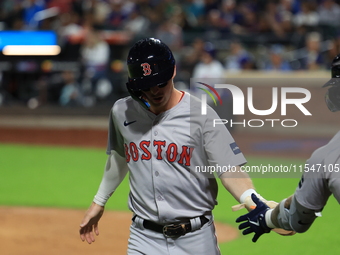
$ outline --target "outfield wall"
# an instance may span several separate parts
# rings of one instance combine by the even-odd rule
[[[316,136],[332,136],[338,129],[338,113],[331,113],[327,108],[324,102],[324,95],[327,89],[321,87],[330,77],[330,72],[326,71],[279,73],[281,72],[262,72],[253,71],[253,72],[225,73],[226,83],[237,85],[243,91],[245,98],[245,114],[241,116],[234,116],[233,121],[246,124],[235,124],[232,132],[243,133],[286,134]],[[106,129],[109,111],[114,102],[106,102],[105,104],[88,108],[64,108],[56,106],[45,105],[34,109],[30,109],[23,104],[19,105],[11,104],[0,107],[0,126],[11,127],[22,127],[27,126],[32,127],[83,128]],[[311,94],[311,99],[303,105],[313,116],[305,116],[295,105],[287,105],[287,116],[281,116],[280,93],[281,87],[299,87],[307,89]],[[247,87],[253,87],[253,102],[254,108],[261,110],[270,109],[272,102],[272,87],[278,87],[278,106],[276,111],[272,114],[268,116],[256,116],[249,111],[246,104],[247,100]],[[298,125],[293,128],[283,127],[280,122],[285,119],[293,119],[297,121]],[[247,124],[249,120],[263,120],[264,124],[262,127],[251,127]],[[303,95],[288,95],[287,97],[292,98],[304,96]],[[260,125],[260,121],[253,121],[250,125]],[[268,118],[277,120],[273,122],[264,121]],[[295,123],[287,123],[291,125]]]

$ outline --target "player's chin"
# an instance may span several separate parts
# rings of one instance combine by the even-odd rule
[[[158,105],[162,104],[163,100],[164,102],[164,97],[162,96],[158,97],[154,97],[150,100],[154,103],[152,104]]]

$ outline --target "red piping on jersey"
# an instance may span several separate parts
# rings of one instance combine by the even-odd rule
[[[180,102],[184,96],[185,92],[183,91],[179,91],[182,93],[181,97],[179,101]]]

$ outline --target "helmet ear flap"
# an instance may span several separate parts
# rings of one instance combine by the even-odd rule
[[[330,111],[334,112],[339,111],[340,111],[340,86],[333,86],[329,88],[325,96],[325,100],[328,107]]]
[[[141,91],[135,91],[129,88],[129,83],[126,83],[126,86],[129,93],[132,98],[142,105],[145,109],[149,109],[150,108],[150,104],[144,99],[143,100],[142,93]]]

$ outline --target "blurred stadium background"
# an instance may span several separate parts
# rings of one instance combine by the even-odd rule
[[[279,0],[275,1],[257,0],[190,0],[180,1],[158,0],[137,0],[133,1],[113,0],[1,0],[0,5],[0,105],[6,109],[20,106],[35,109],[47,106],[59,106],[71,108],[93,108],[88,112],[94,112],[94,107],[110,105],[118,98],[127,95],[125,88],[126,74],[125,58],[128,50],[135,41],[144,37],[154,37],[162,39],[174,52],[177,62],[177,76],[175,81],[180,88],[187,88],[191,77],[206,77],[209,72],[202,72],[202,64],[209,65],[210,75],[228,77],[228,75],[241,75],[245,72],[279,72],[283,73],[327,71],[334,56],[339,52],[340,44],[340,10],[339,1],[327,0]],[[57,50],[42,50],[41,45],[58,46]],[[35,51],[26,45],[39,44],[41,50]],[[15,48],[11,52],[11,46],[21,46],[27,47]],[[53,35],[46,35],[47,30]]]

